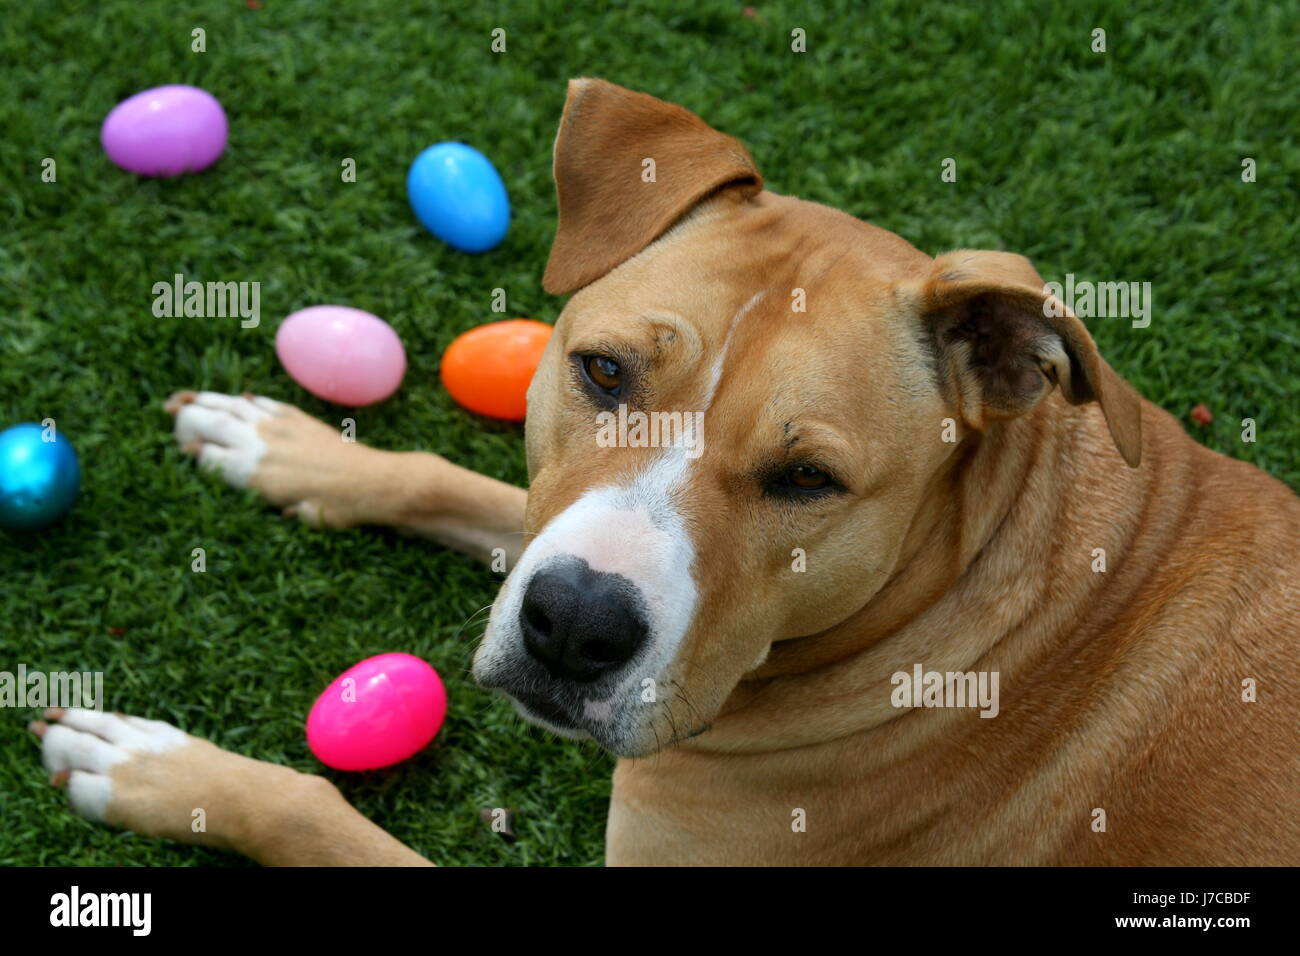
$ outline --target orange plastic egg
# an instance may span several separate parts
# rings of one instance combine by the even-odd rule
[[[529,319],[514,319],[489,323],[466,332],[454,340],[443,355],[441,373],[443,384],[454,399],[470,411],[490,417],[521,422],[526,414],[526,392],[552,332],[552,325]]]

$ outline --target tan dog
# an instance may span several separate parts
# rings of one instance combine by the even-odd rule
[[[396,524],[484,557],[501,547],[512,562],[474,666],[475,678],[512,696],[527,719],[618,753],[606,846],[609,863],[1300,864],[1297,643],[1300,595],[1300,501],[1277,480],[1192,442],[1171,416],[1141,399],[1100,357],[1084,325],[1048,295],[1029,261],[1008,253],[957,251],[932,259],[897,236],[820,205],[768,193],[745,148],[680,108],[599,80],[573,81],[554,151],[560,222],[544,283],[551,293],[572,293],[529,392],[527,494],[427,454],[392,454],[342,442],[332,428],[271,400],[186,392],[171,399],[179,441],[203,462],[312,522]],[[424,861],[353,811],[328,781],[230,754],[164,724],[72,711],[38,727],[50,770],[70,773],[70,800],[84,814],[146,833],[192,841],[190,808],[208,807],[206,842],[236,848],[266,863],[412,863]],[[634,430],[610,445],[598,432],[620,409],[703,422],[703,432],[656,443]],[[984,712],[940,695],[967,684],[946,679],[932,698],[910,697],[900,677],[921,670],[998,679]]]

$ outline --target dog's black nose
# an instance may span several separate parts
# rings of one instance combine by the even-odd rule
[[[623,576],[593,570],[582,560],[557,562],[533,574],[525,592],[519,617],[526,650],[554,676],[581,683],[590,682],[630,661],[645,641],[647,628],[635,587]]]

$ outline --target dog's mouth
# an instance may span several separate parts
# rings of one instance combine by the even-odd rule
[[[566,730],[575,730],[579,729],[578,723],[564,707],[547,697],[530,694],[512,693],[508,695],[530,715],[556,727]]]

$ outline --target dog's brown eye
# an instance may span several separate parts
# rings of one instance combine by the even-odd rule
[[[619,388],[623,380],[621,368],[617,362],[603,356],[592,355],[587,357],[585,361],[585,368],[589,377],[597,386],[612,392]]]
[[[828,486],[831,480],[829,475],[817,468],[807,465],[800,465],[787,472],[787,479],[791,485],[802,490],[814,491],[822,489]]]

